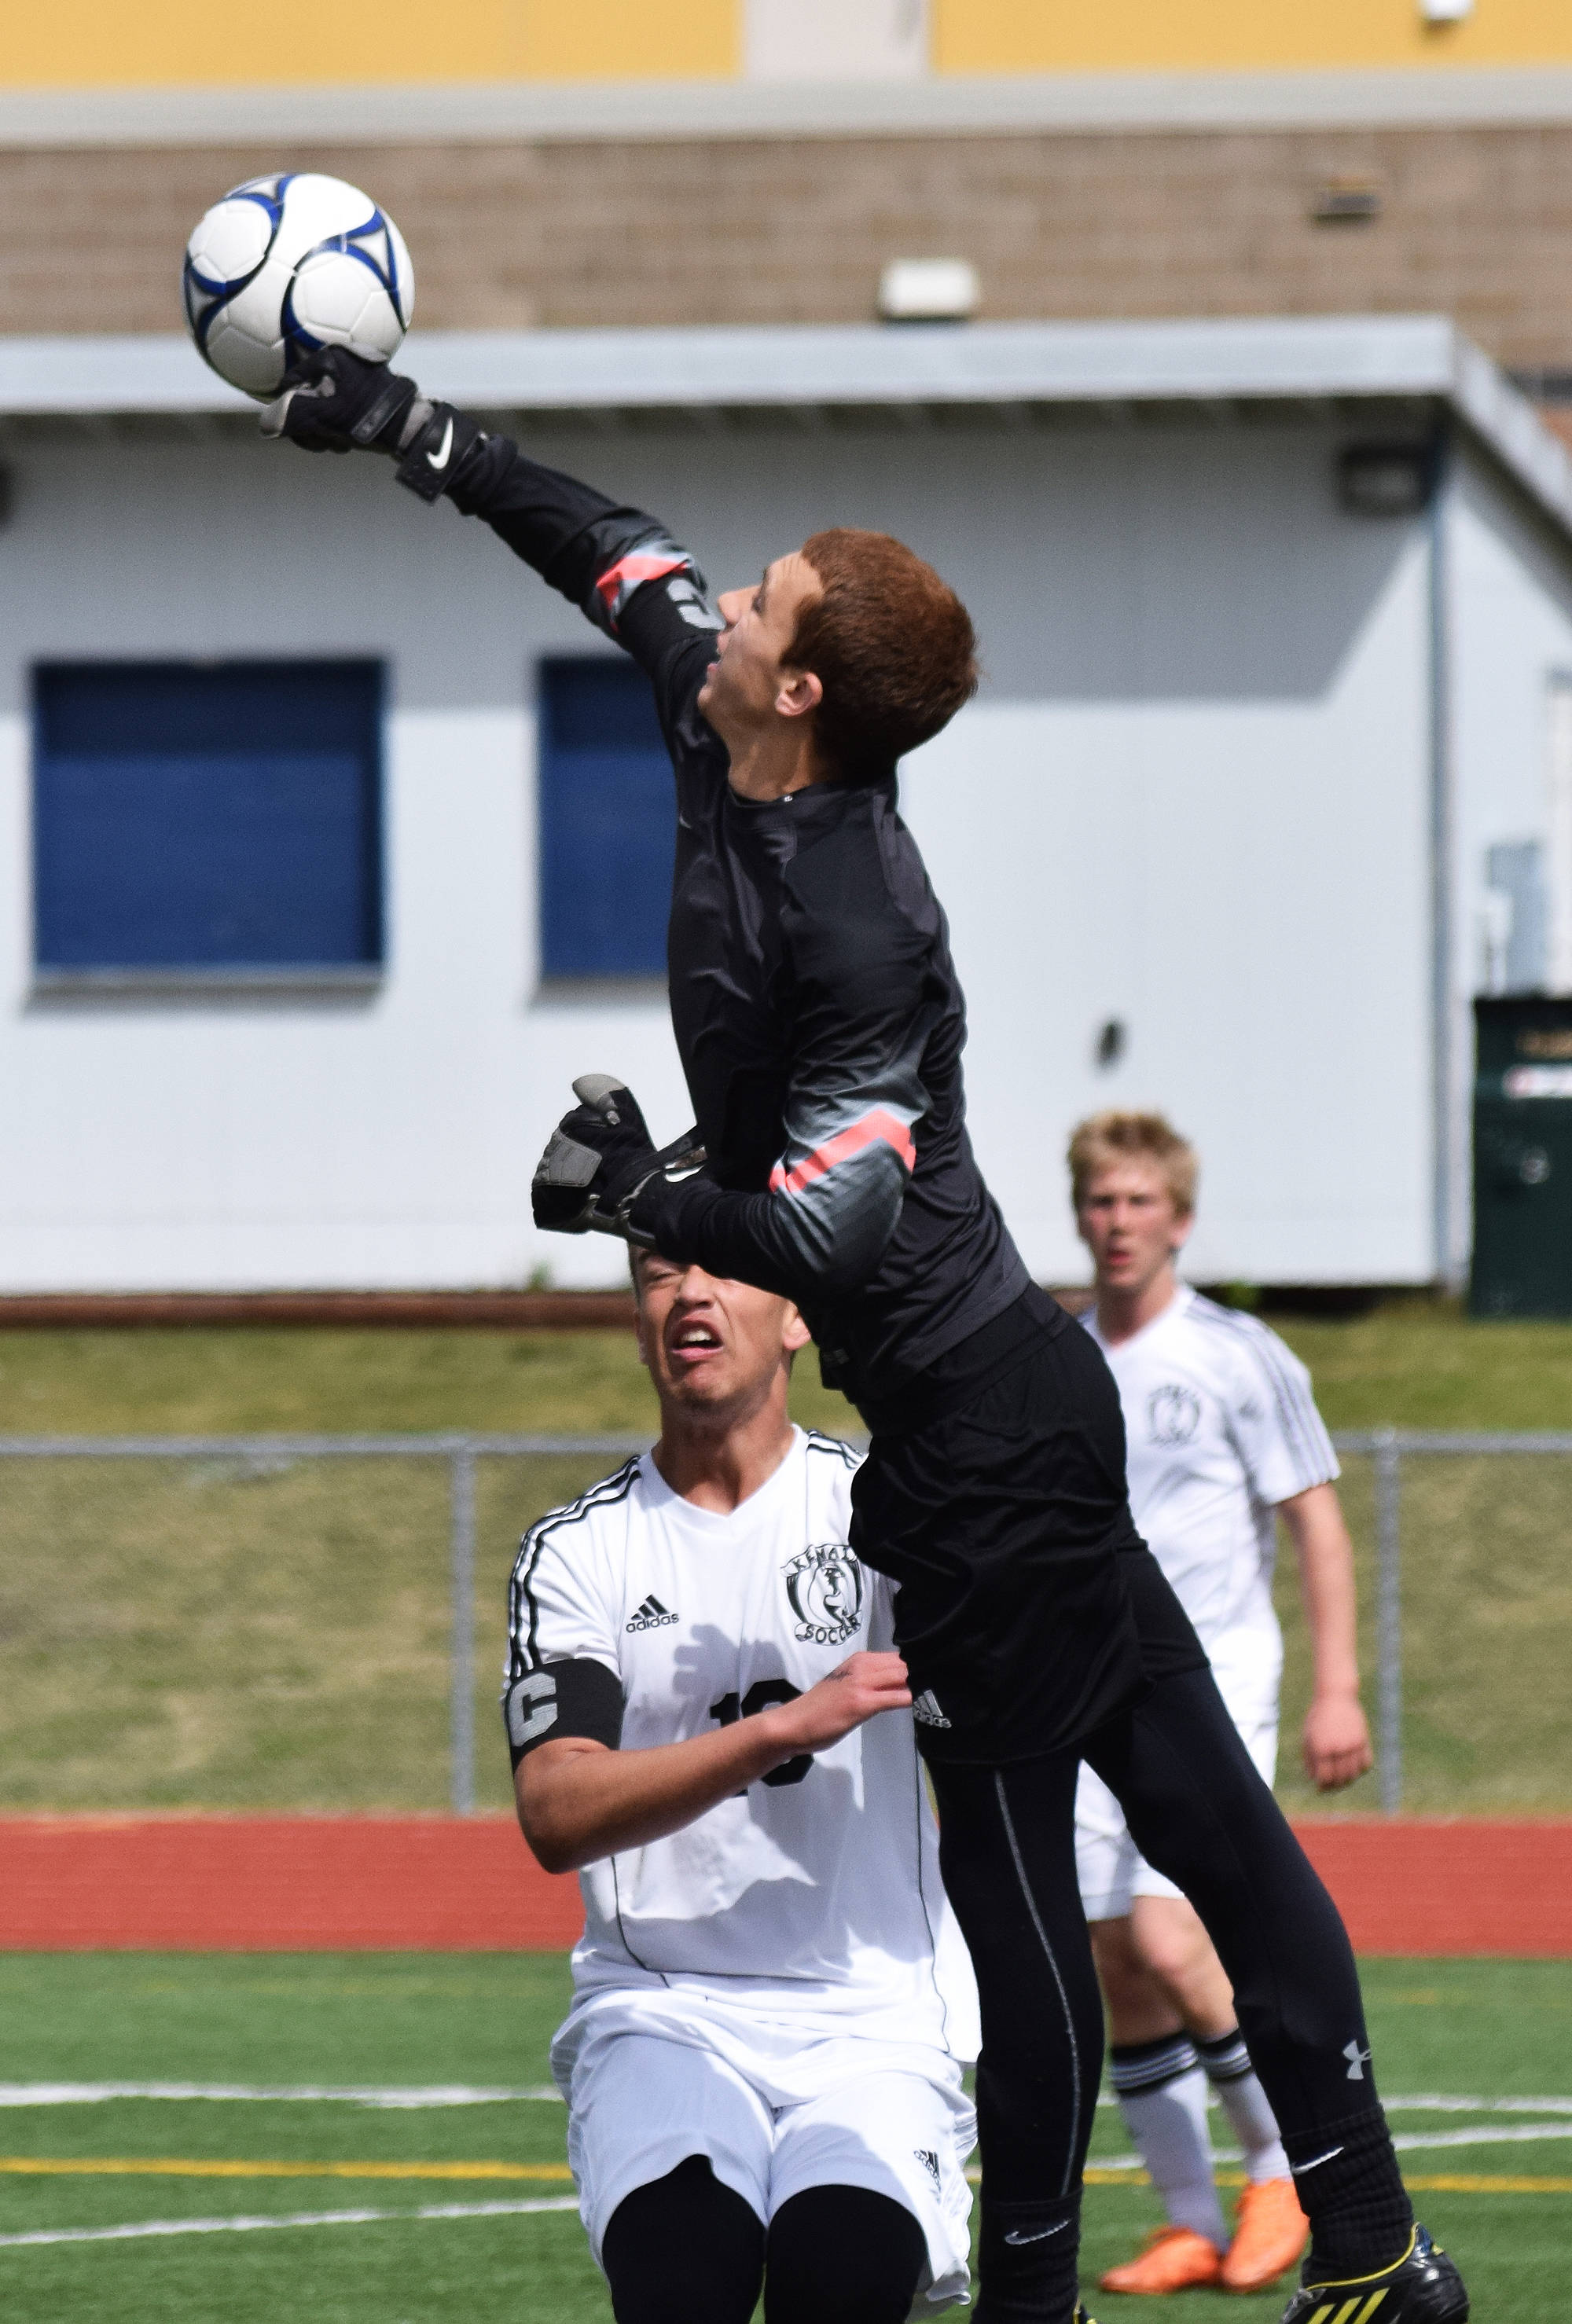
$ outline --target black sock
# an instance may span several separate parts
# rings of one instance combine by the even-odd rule
[[[1072,2324],[1078,2298],[1079,2191],[1065,2199],[1031,2202],[996,2202],[984,2207],[980,2254],[981,2290],[973,2324]]]
[[[1371,2108],[1323,2125],[1312,2131],[1283,2135],[1297,2191],[1313,2227],[1309,2280],[1372,2273],[1402,2257],[1410,2236],[1414,2217],[1382,2112]]]

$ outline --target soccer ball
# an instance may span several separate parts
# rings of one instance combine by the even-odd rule
[[[254,179],[233,189],[201,218],[188,244],[183,268],[184,310],[198,349],[218,375],[261,401],[275,395],[291,364],[328,345],[339,345],[371,361],[389,360],[396,354],[411,320],[414,285],[410,256],[398,229],[369,197],[343,180],[315,173],[282,173]]]

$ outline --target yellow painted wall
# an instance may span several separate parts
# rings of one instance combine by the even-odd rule
[[[228,7],[199,0],[0,0],[0,87],[304,86],[538,79],[726,78],[740,69],[740,0],[445,0],[434,10],[426,0],[343,0],[328,8],[318,0],[268,0],[265,6]]]
[[[1429,26],[1420,15],[1419,0],[932,0],[935,65],[940,71],[964,73],[1340,68],[1526,63],[1572,60],[1572,6],[1567,0],[1476,0],[1472,16],[1457,23]]]
[[[0,0],[0,87],[294,86],[505,80],[730,79],[741,70],[743,0],[446,0],[435,12],[422,0],[269,0],[268,6],[228,9],[199,0]],[[1572,0],[1476,0],[1473,15],[1457,25],[1427,26],[1415,0],[931,0],[933,65],[942,74],[1440,66],[1572,60]]]

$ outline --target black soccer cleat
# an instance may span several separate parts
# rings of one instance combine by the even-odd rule
[[[1466,2324],[1471,2311],[1467,2292],[1453,2262],[1432,2240],[1424,2227],[1416,2222],[1406,2254],[1387,2268],[1362,2276],[1330,2279],[1317,2276],[1313,2256],[1304,2263],[1302,2284],[1285,2310],[1280,2324]]]

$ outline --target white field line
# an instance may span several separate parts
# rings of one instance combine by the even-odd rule
[[[1572,2097],[1492,2098],[1441,2094],[1385,2096],[1381,2103],[1388,2114],[1401,2112],[1483,2113],[1572,2115]],[[1112,2107],[1118,2102],[1112,2093],[1103,2092],[1096,2100],[1099,2107]],[[1208,2094],[1208,2105],[1217,2109],[1221,2103],[1215,2091]]]
[[[1456,2148],[1566,2140],[1572,2137],[1572,2122],[1563,2120],[1503,2126],[1480,2126],[1466,2129],[1394,2135],[1393,2148],[1403,2153]],[[1099,2169],[1137,2170],[1144,2167],[1139,2155],[1094,2156],[1088,2160]],[[1213,2160],[1227,2164],[1244,2160],[1244,2151],[1234,2146],[1213,2146]]]
[[[1392,2144],[1396,2150],[1405,2152],[1572,2139],[1572,2122],[1563,2120],[1493,2127],[1484,2126],[1453,2131],[1395,2135]]]
[[[375,2108],[407,2110],[435,2109],[522,2101],[561,2103],[561,2095],[554,2086],[276,2086],[162,2081],[0,2083],[0,2108],[95,2104],[124,2099],[310,2102],[338,2102]]]
[[[566,2197],[462,2204],[428,2205],[406,2209],[368,2209],[167,2220],[88,2228],[46,2229],[0,2235],[0,2249],[42,2246],[101,2243],[187,2235],[367,2224],[407,2220],[457,2220],[578,2210],[578,2198]]]
[[[376,2086],[264,2085],[184,2081],[0,2082],[0,2109],[97,2104],[122,2100],[313,2103],[340,2103],[377,2109],[415,2111],[521,2102],[562,2103],[561,2093],[554,2085],[521,2086],[414,2085]],[[1572,2116],[1572,2097],[1487,2098],[1450,2093],[1392,2096],[1382,2100],[1386,2112]],[[1105,2092],[1096,2101],[1104,2108],[1117,2103]],[[1552,2126],[1545,2135],[1560,2135]]]
[[[1531,2097],[1516,2098],[1463,2097],[1433,2094],[1384,2098],[1382,2104],[1386,2112],[1401,2111],[1473,2112],[1561,2114],[1572,2116],[1572,2098],[1561,2097]]]
[[[1538,2144],[1548,2138],[1572,2138],[1572,2122],[1515,2122],[1507,2129],[1488,2129],[1481,2123],[1477,2131],[1401,2131],[1392,2141],[1400,2154],[1425,2154],[1440,2147],[1515,2147]],[[1087,2164],[1097,2171],[1145,2171],[1140,2154],[1093,2154]],[[1242,2163],[1244,2160],[1244,2147],[1212,2147],[1213,2163]]]

